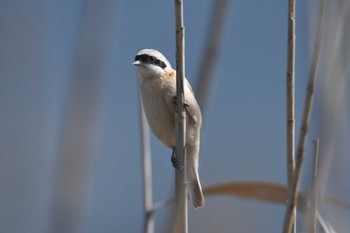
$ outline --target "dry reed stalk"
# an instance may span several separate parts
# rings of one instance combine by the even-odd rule
[[[58,152],[61,154],[57,158],[60,164],[57,171],[58,176],[56,181],[53,208],[53,219],[48,225],[53,224],[50,228],[52,233],[74,233],[80,230],[82,217],[86,206],[89,190],[94,173],[92,164],[94,160],[100,152],[100,143],[102,142],[103,102],[106,78],[107,78],[105,69],[109,69],[108,56],[110,48],[100,45],[104,43],[109,44],[114,38],[114,30],[113,22],[116,4],[111,1],[98,3],[93,1],[86,1],[84,4],[84,10],[77,19],[81,20],[76,43],[73,43],[72,52],[71,81],[64,111],[65,115],[62,123]]]
[[[248,182],[235,182],[219,184],[212,186],[207,187],[203,189],[204,196],[209,196],[222,195],[246,199],[256,200],[260,201],[286,205],[289,204],[285,201],[288,199],[288,190],[287,186],[275,183],[262,182],[258,181],[252,181]],[[318,200],[346,209],[350,209],[350,202],[345,200],[339,199],[335,197],[329,196],[322,196]],[[305,191],[301,191],[298,198],[299,208],[300,211],[304,213],[307,208],[307,197],[311,194]],[[157,209],[172,203],[173,199],[170,199],[166,201],[162,201],[158,203],[154,204],[154,209]],[[316,216],[318,215],[316,211]]]
[[[202,115],[205,115],[208,99],[210,95],[210,89],[212,89],[212,83],[214,82],[215,76],[214,74],[218,58],[220,54],[222,42],[224,37],[225,28],[229,14],[230,10],[230,5],[234,1],[228,0],[221,0],[215,2],[211,24],[208,31],[206,44],[199,71],[197,78],[197,84],[196,91],[198,103],[201,108]]]
[[[176,130],[175,163],[179,166],[175,170],[175,199],[176,203],[175,212],[175,216],[173,228],[173,233],[188,233],[187,202],[186,172],[186,158],[185,160],[186,152],[185,146],[186,124],[184,85],[185,68],[184,47],[184,36],[183,15],[183,0],[175,0],[176,42],[176,87],[177,93],[175,118]]]
[[[337,163],[348,163],[348,157],[341,158],[341,153],[347,153],[349,146],[345,139],[349,133],[348,122],[347,117],[349,112],[349,100],[348,95],[350,88],[349,83],[350,65],[350,50],[348,45],[350,36],[348,24],[350,13],[350,1],[324,1],[325,23],[325,32],[323,44],[324,52],[322,52],[322,70],[319,71],[323,79],[321,85],[322,91],[320,97],[320,120],[319,124],[321,128],[320,132],[321,136],[320,154],[318,170],[318,178],[316,182],[316,190],[318,190],[319,204],[321,204],[328,192],[341,189],[343,182],[347,180],[347,176],[333,176],[338,173],[338,168],[334,165]],[[348,232],[350,224],[346,215],[328,206],[322,205],[322,212],[326,215],[332,217],[332,224],[336,226],[338,232]],[[341,202],[335,201],[341,204]]]
[[[313,177],[312,182],[311,199],[310,212],[311,210],[310,217],[310,222],[309,224],[310,228],[309,232],[314,233],[316,233],[316,222],[317,218],[316,214],[317,210],[318,194],[316,187],[317,169],[318,164],[319,146],[319,139],[313,140],[313,142],[314,147],[313,150],[314,151],[313,160]]]
[[[140,108],[140,113],[141,135],[141,140],[142,152],[141,154],[143,174],[144,208],[144,226],[143,233],[154,233],[154,222],[152,190],[152,180],[151,159],[150,136],[149,129],[144,111],[141,97],[139,98]]]
[[[305,102],[303,113],[303,117],[301,127],[298,144],[295,170],[293,179],[292,188],[292,195],[289,196],[288,205],[285,215],[283,230],[284,233],[289,233],[293,226],[294,214],[298,202],[298,198],[300,187],[302,168],[304,160],[304,154],[305,148],[307,141],[307,137],[312,110],[314,95],[316,81],[320,55],[321,43],[323,35],[324,22],[323,17],[323,0],[320,4],[319,18],[317,32],[315,40],[315,48],[314,46],[312,61]]]
[[[295,109],[295,72],[295,0],[289,0],[288,15],[288,43],[287,62],[286,91],[287,122],[287,169],[288,191],[288,199],[290,199],[292,194],[292,188],[293,178],[295,167],[295,160],[294,156],[295,152],[295,119],[294,115]],[[292,222],[293,228],[292,232],[295,232],[296,210],[294,209],[292,213]]]

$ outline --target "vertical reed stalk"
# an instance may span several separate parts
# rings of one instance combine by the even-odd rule
[[[289,0],[288,17],[288,45],[287,62],[286,93],[287,121],[287,168],[288,190],[288,199],[290,199],[292,194],[292,185],[295,166],[295,161],[294,157],[295,151],[295,116],[294,118],[295,102],[294,88],[295,84],[295,0]],[[291,216],[292,220],[292,229],[291,233],[295,232],[296,212],[294,208]]]
[[[154,222],[152,190],[152,181],[151,160],[150,137],[149,129],[144,111],[143,109],[141,96],[139,99],[140,105],[140,113],[141,135],[142,153],[141,157],[143,166],[143,184],[144,206],[144,228],[143,233],[154,233]]]
[[[180,233],[188,233],[187,206],[187,198],[186,175],[186,158],[185,160],[186,152],[185,146],[186,124],[185,104],[184,87],[185,66],[184,49],[184,36],[183,15],[183,4],[182,0],[175,0],[176,33],[176,70],[177,68],[176,77],[177,101],[175,117],[176,121],[176,134],[175,157],[178,168],[175,169],[175,189],[176,199],[175,218],[173,232]]]
[[[310,212],[311,210],[310,217],[310,223],[308,223],[310,227],[309,233],[316,233],[316,215],[317,211],[318,193],[316,187],[317,169],[318,164],[319,144],[319,139],[315,139],[317,140],[313,140],[313,145],[314,145],[313,149],[314,153],[313,158],[313,175],[312,184],[311,197]]]
[[[217,65],[217,62],[221,52],[222,42],[224,38],[225,30],[230,14],[231,4],[234,2],[231,0],[222,0],[213,2],[214,6],[213,13],[207,36],[207,40],[198,74],[197,78],[197,82],[196,91],[198,103],[201,109],[202,115],[205,115],[207,108],[208,102],[213,84],[215,80],[215,69]]]
[[[288,206],[286,210],[283,229],[283,233],[289,233],[292,228],[294,219],[294,213],[296,209],[300,187],[302,168],[304,160],[304,154],[305,148],[307,141],[307,137],[312,110],[314,95],[316,81],[322,40],[323,36],[324,23],[323,16],[324,1],[320,1],[320,10],[316,37],[315,40],[315,46],[313,52],[312,61],[308,84],[307,91],[303,113],[303,117],[300,132],[296,157],[296,163],[292,186],[292,192],[290,196],[289,194]]]

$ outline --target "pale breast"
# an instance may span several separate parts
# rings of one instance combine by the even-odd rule
[[[157,86],[157,83],[147,82],[143,82],[141,85],[141,89],[142,99],[146,117],[148,121],[150,127],[152,131],[156,136],[159,139],[166,145],[170,148],[173,148],[175,144],[175,110],[174,106],[168,106],[173,104],[173,93],[169,88]]]

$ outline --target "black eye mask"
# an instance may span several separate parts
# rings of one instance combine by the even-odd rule
[[[142,55],[136,55],[135,57],[135,61],[140,61],[146,63],[155,65],[160,67],[164,69],[167,67],[165,63],[162,61],[158,59],[157,59],[153,56],[145,54],[140,54]]]

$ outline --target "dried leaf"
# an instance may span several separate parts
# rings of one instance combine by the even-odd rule
[[[253,199],[283,204],[286,204],[288,199],[287,196],[287,189],[284,185],[262,182],[241,182],[237,183],[229,183],[217,185],[206,188],[203,190],[205,195],[230,195],[246,199]]]
[[[228,195],[246,199],[251,199],[281,204],[286,204],[288,199],[288,191],[286,186],[279,184],[270,183],[266,182],[233,182],[231,183],[221,184],[205,188],[203,191],[206,196],[211,195]],[[320,200],[340,206],[346,208],[350,209],[350,202],[340,199],[328,196],[320,198]],[[309,192],[301,192],[299,202],[301,209],[305,208],[306,198]]]

